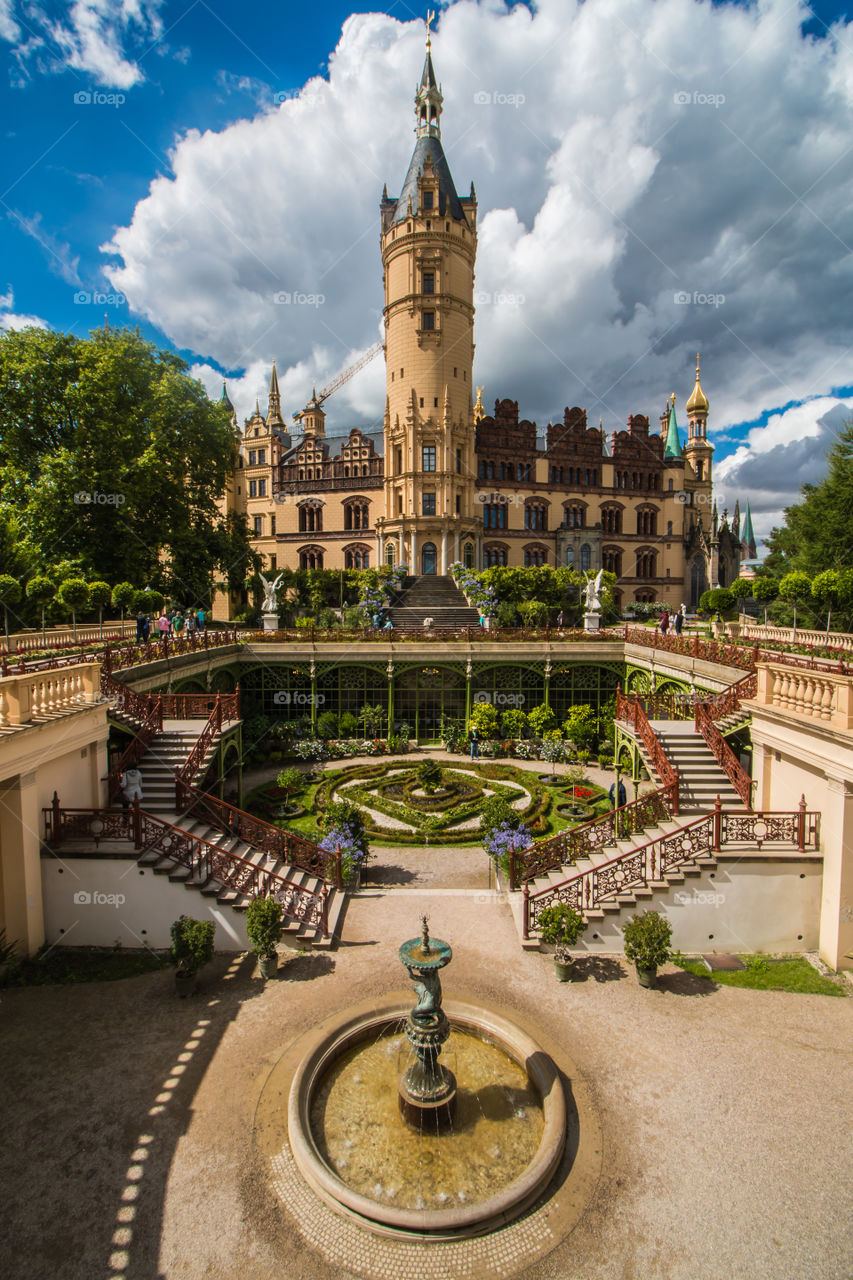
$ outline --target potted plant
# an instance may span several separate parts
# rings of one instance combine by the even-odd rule
[[[586,922],[582,914],[568,904],[559,902],[542,910],[538,919],[538,925],[542,941],[555,947],[554,960],[557,981],[564,982],[571,980],[574,964],[569,948],[574,947],[586,927]]]
[[[277,945],[280,940],[282,932],[281,904],[274,897],[256,897],[250,902],[245,917],[246,931],[253,950],[258,957],[261,976],[265,979],[276,976],[278,965]]]
[[[183,915],[171,925],[172,946],[171,959],[175,967],[176,990],[181,997],[191,994],[195,990],[199,970],[213,958],[215,925],[212,920],[202,921]]]
[[[622,928],[625,957],[635,963],[639,984],[647,989],[656,986],[657,968],[671,958],[672,923],[658,911],[646,911],[628,920]]]

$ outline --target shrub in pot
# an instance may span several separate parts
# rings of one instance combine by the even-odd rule
[[[555,971],[558,981],[570,981],[574,963],[570,951],[586,928],[586,922],[582,914],[568,904],[559,902],[542,910],[539,915],[538,924],[542,941],[555,947]]]
[[[257,897],[250,902],[246,912],[246,931],[253,950],[258,957],[261,976],[267,978],[275,976],[278,964],[277,944],[280,940],[283,927],[280,903],[274,897]]]
[[[215,925],[212,920],[200,921],[182,914],[171,926],[172,947],[170,957],[175,967],[175,978],[178,994],[182,997],[192,993],[196,986],[199,970],[213,958]]]
[[[672,923],[658,911],[646,911],[628,920],[622,929],[625,955],[627,959],[635,964],[639,985],[649,988],[655,987],[658,967],[671,959]]]

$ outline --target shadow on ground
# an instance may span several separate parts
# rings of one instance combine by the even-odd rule
[[[591,981],[602,983],[621,980],[627,976],[623,965],[617,960],[610,957],[594,955],[589,955],[575,960],[573,980],[578,982]]]
[[[363,880],[364,885],[377,885],[391,886],[408,884],[418,879],[418,873],[396,865],[373,865]]]

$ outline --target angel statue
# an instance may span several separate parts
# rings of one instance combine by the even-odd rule
[[[263,607],[263,612],[268,613],[276,613],[278,608],[276,595],[277,589],[283,577],[283,573],[279,573],[275,580],[271,582],[262,574],[258,574],[263,585],[265,593]]]
[[[603,573],[603,569],[598,571],[597,575],[593,578],[588,578],[585,589],[585,609],[587,613],[600,612],[602,607],[600,595]]]

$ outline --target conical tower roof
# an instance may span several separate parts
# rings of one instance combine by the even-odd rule
[[[700,377],[700,356],[697,352],[696,361],[696,375],[694,388],[686,405],[686,410],[689,415],[698,412],[708,413],[709,408],[709,402],[701,386]]]
[[[671,459],[682,458],[682,449],[679,437],[675,408],[675,394],[673,393],[670,405],[668,424],[664,450],[664,459]]]

